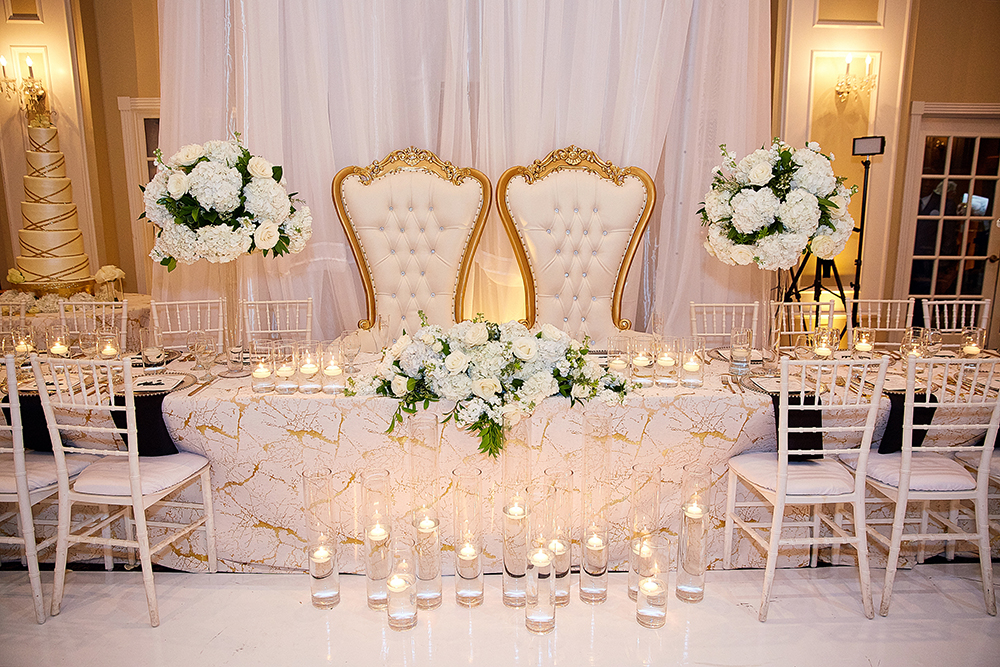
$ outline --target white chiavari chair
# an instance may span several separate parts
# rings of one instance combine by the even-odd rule
[[[779,350],[786,353],[794,349],[797,336],[811,334],[817,327],[832,327],[834,320],[834,311],[833,302],[829,301],[821,302],[808,302],[789,301],[777,303],[775,329],[775,333],[778,337]]]
[[[18,328],[23,328],[26,323],[26,304],[22,302],[20,303],[0,303],[0,336],[8,334]]]
[[[37,554],[56,542],[56,532],[39,542],[36,534],[33,508],[58,493],[56,464],[53,454],[48,452],[25,452],[23,438],[23,431],[14,357],[10,355],[3,358],[3,371],[6,385],[2,390],[6,397],[0,404],[6,418],[4,424],[0,424],[0,432],[6,435],[0,442],[0,504],[14,504],[14,510],[0,513],[0,525],[15,517],[18,535],[0,537],[0,544],[21,545],[27,566],[37,622],[42,625],[46,618]],[[68,477],[74,478],[96,458],[88,455],[67,454],[65,458]],[[40,424],[31,424],[30,428],[41,428]]]
[[[691,335],[703,337],[709,347],[728,346],[731,332],[735,328],[753,329],[755,342],[759,308],[759,302],[747,303],[696,303],[692,301],[690,305]]]
[[[241,309],[244,325],[245,339],[248,343],[255,340],[284,338],[307,341],[311,340],[313,301],[311,297],[304,300],[281,300],[257,301],[241,300]]]
[[[217,571],[209,460],[197,454],[184,452],[162,456],[139,456],[136,414],[130,363],[89,360],[59,360],[33,356],[31,361],[36,383],[46,390],[39,392],[53,447],[59,488],[59,522],[51,615],[59,615],[63,595],[69,548],[77,544],[91,544],[129,549],[138,549],[151,626],[159,626],[159,617],[152,568],[153,555],[199,529],[205,533],[209,572]],[[71,483],[67,465],[67,449],[63,446],[61,434],[70,430],[91,440],[92,447],[73,447],[71,451],[104,456],[89,466]],[[103,510],[99,517],[70,527],[74,505],[121,508],[113,512]],[[188,523],[179,523],[164,516],[151,521],[149,517],[165,507],[201,515]],[[196,480],[200,480],[201,502],[179,502],[171,496]],[[108,537],[106,529],[119,519],[124,521],[125,539]],[[108,438],[127,438],[125,449],[109,448]],[[150,545],[150,527],[166,533],[159,541]],[[119,428],[112,420],[115,413],[125,417],[125,428]]]
[[[187,350],[187,335],[192,331],[203,331],[215,338],[218,353],[223,350],[226,321],[226,298],[217,299],[178,301],[150,301],[152,328],[162,335],[163,346],[168,349]]]
[[[993,359],[919,359],[908,357],[904,409],[902,451],[889,454],[872,453],[867,470],[868,485],[873,494],[870,504],[887,503],[894,508],[888,536],[881,531],[887,521],[869,521],[870,536],[888,549],[888,557],[880,610],[882,616],[888,615],[902,543],[953,542],[966,541],[978,547],[982,576],[982,587],[987,613],[997,615],[992,578],[987,507],[992,447],[1000,420],[1000,398],[995,387],[1000,383],[1000,361]],[[915,424],[914,409],[935,408],[934,418],[930,424]],[[925,430],[926,435],[919,448],[912,447],[914,430]],[[949,512],[936,511],[928,505],[934,501],[948,502]],[[956,454],[963,456],[975,467],[972,473],[955,459]],[[920,504],[920,515],[907,517],[907,511],[911,504]]]
[[[988,333],[991,299],[970,300],[952,299],[935,299],[922,301],[924,326],[932,329],[936,329],[945,335],[944,349],[956,349],[962,345],[956,335],[961,333],[964,328],[979,327]]]
[[[903,300],[883,299],[855,299],[848,297],[845,305],[847,322],[845,336],[848,346],[852,344],[854,327],[853,316],[854,308],[857,307],[857,327],[876,329],[874,347],[876,351],[898,350],[904,331],[912,326],[915,299],[911,298]]]
[[[69,334],[73,337],[79,337],[80,332],[94,331],[104,327],[116,327],[119,333],[120,345],[119,349],[123,351],[127,349],[128,300],[118,302],[79,301],[64,300],[59,302],[60,322],[67,327]]]
[[[866,533],[865,495],[865,470],[876,422],[882,387],[889,359],[883,357],[879,360],[781,361],[778,451],[741,454],[730,459],[727,483],[727,502],[723,562],[726,569],[731,566],[734,527],[743,531],[768,555],[758,620],[766,621],[778,553],[782,546],[811,547],[814,566],[818,547],[830,545],[850,545],[857,551],[863,608],[868,619],[875,617],[872,604]],[[795,455],[813,455],[822,457],[806,461],[789,461],[790,438],[807,433],[822,434],[821,449],[791,450]],[[811,521],[790,521],[785,519],[786,507],[803,505],[811,507]],[[745,520],[737,512],[740,508],[770,508],[770,521]],[[789,427],[789,419],[794,413],[820,415],[815,425]],[[782,537],[783,530],[794,527],[809,529],[810,537]],[[841,505],[852,507],[853,531],[845,531]],[[761,500],[737,500],[737,483]],[[838,459],[843,453],[856,457],[856,474]],[[828,514],[822,508],[832,504],[834,513]],[[806,400],[810,396],[819,396],[821,400]]]

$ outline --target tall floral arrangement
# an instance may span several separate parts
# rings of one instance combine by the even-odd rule
[[[705,246],[709,253],[730,265],[747,265],[753,263],[766,270],[792,268],[807,249],[822,259],[832,259],[843,250],[854,228],[854,221],[848,211],[848,205],[857,188],[844,186],[845,177],[835,177],[831,163],[835,157],[822,154],[818,143],[812,142],[797,150],[776,137],[770,146],[759,149],[737,162],[723,144],[720,148],[725,164],[713,169],[713,180],[699,213],[708,231]]]
[[[230,262],[243,254],[261,250],[265,256],[270,252],[274,256],[301,252],[312,233],[312,217],[308,206],[295,207],[296,200],[286,192],[282,177],[282,168],[249,153],[236,133],[234,140],[217,140],[184,146],[166,161],[157,150],[158,174],[143,188],[145,211],[140,217],[149,219],[158,229],[155,244],[150,254],[152,258],[172,271],[178,263],[191,264],[203,258],[214,263]]]
[[[442,399],[456,403],[445,418],[475,433],[480,439],[480,451],[496,457],[503,448],[503,424],[505,419],[516,420],[528,416],[543,399],[557,395],[569,398],[571,403],[595,399],[609,404],[622,402],[632,386],[621,374],[606,371],[587,356],[587,343],[574,340],[557,328],[547,324],[533,332],[517,321],[500,324],[484,321],[480,315],[476,320],[460,322],[446,332],[439,326],[426,323],[412,335],[403,334],[385,353],[375,372],[349,381],[348,395],[383,396],[399,399],[399,405],[389,427],[390,433],[403,417]]]

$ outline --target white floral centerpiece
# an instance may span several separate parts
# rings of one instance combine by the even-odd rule
[[[172,271],[178,263],[191,264],[203,258],[214,263],[230,262],[243,254],[261,250],[265,256],[270,252],[275,256],[301,252],[312,233],[312,218],[308,206],[296,208],[282,181],[282,168],[248,152],[236,134],[234,140],[225,141],[217,140],[184,146],[165,162],[157,150],[158,172],[144,189],[145,212],[139,218],[146,218],[158,227],[156,242],[150,254],[152,258]]]
[[[759,149],[737,162],[724,146],[720,146],[726,169],[720,166],[713,169],[713,182],[699,213],[708,231],[705,247],[710,254],[730,265],[747,265],[753,263],[766,270],[788,269],[794,266],[807,249],[821,259],[831,260],[843,250],[854,228],[854,222],[847,207],[857,187],[844,187],[845,178],[835,176],[831,164],[833,157],[822,154],[817,143],[811,142],[803,149],[796,149],[775,137],[770,147]]]
[[[404,334],[387,350],[373,375],[364,375],[348,380],[348,395],[393,397],[401,401],[387,431],[392,432],[404,413],[413,414],[421,404],[424,410],[433,402],[443,399],[456,402],[443,421],[454,419],[459,426],[476,433],[480,440],[480,451],[496,458],[503,446],[503,424],[505,419],[516,421],[529,415],[542,400],[550,396],[559,395],[569,398],[572,405],[592,398],[610,404],[622,402],[633,386],[624,376],[615,372],[607,372],[592,360],[587,359],[588,345],[575,340],[554,326],[546,324],[535,332],[516,321],[500,324],[484,321],[480,315],[474,320],[460,322],[446,332],[439,326],[426,323],[412,335]]]

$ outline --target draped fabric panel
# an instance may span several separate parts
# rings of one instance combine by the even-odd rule
[[[242,295],[257,298],[314,298],[316,335],[329,339],[356,325],[364,307],[359,278],[330,196],[332,176],[343,166],[369,164],[392,150],[412,145],[430,149],[456,165],[480,168],[495,182],[506,168],[540,159],[553,149],[576,143],[621,166],[637,165],[655,177],[659,197],[642,254],[633,266],[624,315],[642,326],[656,309],[678,334],[687,332],[687,301],[756,298],[760,288],[746,289],[761,272],[727,267],[705,254],[696,212],[718,158],[719,142],[740,153],[766,142],[770,115],[768,3],[764,0],[451,0],[374,0],[368,3],[345,0],[226,0],[161,0],[161,145],[168,156],[181,145],[225,136],[227,131],[239,130],[250,151],[284,167],[286,183],[312,208],[314,236],[302,253],[273,260],[255,256],[238,261]],[[523,316],[523,291],[506,235],[493,211],[477,255],[466,311],[502,320]],[[157,273],[153,294],[160,299],[199,298],[219,289],[219,268],[204,262]]]

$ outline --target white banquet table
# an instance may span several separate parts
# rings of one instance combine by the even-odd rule
[[[363,470],[384,468],[391,472],[396,521],[407,515],[407,448],[402,432],[385,433],[397,403],[393,399],[293,394],[252,394],[249,379],[219,379],[191,397],[187,391],[173,393],[164,400],[163,415],[179,450],[205,454],[211,461],[220,567],[234,571],[271,571],[304,566],[305,529],[298,478],[303,470],[324,467],[332,468],[341,537],[340,566],[343,572],[363,572],[360,475]],[[608,488],[612,568],[627,567],[626,525],[630,487],[630,467],[638,463],[656,463],[662,467],[662,516],[667,532],[677,534],[682,466],[695,461],[712,466],[715,485],[709,549],[711,563],[720,566],[726,463],[736,453],[777,449],[771,397],[756,392],[731,393],[720,383],[726,364],[711,363],[704,388],[641,389],[623,406],[608,408],[615,434],[611,446]],[[443,428],[440,457],[441,489],[446,489],[449,472],[463,462],[483,470],[486,535],[484,568],[488,572],[501,572],[500,462],[477,452],[478,441],[449,423]],[[537,408],[532,418],[532,476],[539,476],[545,468],[561,463],[578,470],[583,447],[581,424],[585,408],[562,398],[550,398]],[[204,567],[200,538],[160,555],[162,565],[193,571]],[[451,504],[445,492],[440,509],[445,573],[451,572]],[[763,566],[763,559],[748,540],[737,545],[737,566]],[[805,563],[806,554],[789,551],[785,565]],[[879,436],[889,413],[887,401],[875,433]],[[442,415],[450,407],[443,402],[430,408]]]

